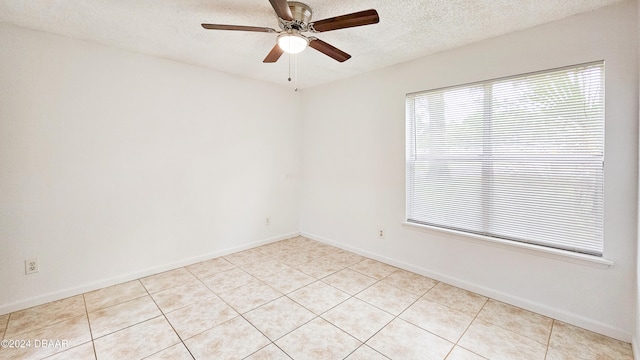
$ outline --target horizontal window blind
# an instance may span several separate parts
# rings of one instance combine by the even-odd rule
[[[406,97],[406,168],[407,220],[411,222],[601,256],[603,251],[604,87],[604,63],[598,62],[495,80],[410,94]]]

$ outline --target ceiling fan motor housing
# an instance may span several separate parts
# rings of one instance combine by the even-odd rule
[[[292,14],[293,20],[290,21],[279,18],[279,25],[281,29],[287,31],[291,30],[295,30],[299,32],[309,31],[308,25],[311,19],[312,13],[311,8],[307,5],[303,3],[294,1],[290,1],[288,4]]]

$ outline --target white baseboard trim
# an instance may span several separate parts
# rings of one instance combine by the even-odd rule
[[[301,236],[330,245],[395,266],[399,268],[419,274],[472,292],[537,313],[601,334],[626,342],[631,342],[632,338],[631,334],[621,329],[569,312],[505,293],[497,290],[477,285],[461,279],[453,277],[421,267],[358,248],[314,234],[305,232],[301,232]]]
[[[207,260],[266,244],[299,236],[299,231],[272,237],[252,242],[238,246],[224,249],[205,254],[164,265],[146,269],[120,276],[104,279],[89,283],[21,300],[0,306],[0,315],[2,315],[35,306],[77,295],[148,276]]]

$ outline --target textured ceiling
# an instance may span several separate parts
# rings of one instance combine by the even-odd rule
[[[285,53],[276,64],[263,64],[262,60],[275,44],[276,34],[203,30],[200,23],[212,23],[269,27],[278,29],[277,20],[268,0],[0,0],[0,21],[73,38],[90,40],[95,42],[279,84],[286,85],[289,68],[297,62],[298,88],[310,87],[417,58],[436,52],[563,18],[577,13],[590,11],[621,0],[412,0],[399,1],[379,0],[309,0],[303,1],[313,9],[313,21],[375,7],[380,17],[379,24],[320,33],[314,35],[352,55],[350,60],[340,63],[310,48],[290,59]]]

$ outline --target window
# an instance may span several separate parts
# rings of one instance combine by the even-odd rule
[[[407,222],[415,223],[600,256],[603,250],[604,90],[604,62],[598,62],[524,75],[410,94],[406,97],[406,168]]]

